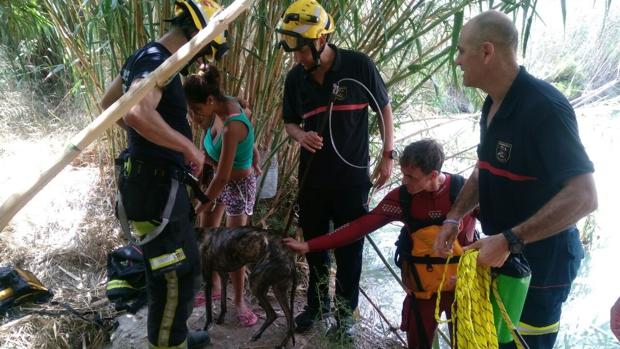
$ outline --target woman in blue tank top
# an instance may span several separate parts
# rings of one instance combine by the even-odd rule
[[[256,190],[256,177],[258,169],[258,154],[254,146],[254,133],[253,126],[237,98],[224,95],[220,88],[220,74],[214,66],[207,66],[205,70],[188,77],[184,85],[191,120],[205,130],[204,143],[206,162],[216,171],[205,193],[210,202],[199,206],[198,213],[204,212],[201,222],[201,226],[210,227],[219,226],[225,211],[226,213],[226,227],[245,226],[253,212]],[[253,326],[257,321],[257,317],[246,304],[243,294],[244,287],[245,267],[231,273],[235,297],[234,301],[238,319],[243,326]],[[214,273],[212,296],[216,297],[222,292],[219,277]]]

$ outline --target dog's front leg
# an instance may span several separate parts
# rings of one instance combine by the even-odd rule
[[[206,268],[203,262],[203,277],[205,284],[204,290],[205,296],[205,306],[206,320],[204,328],[205,332],[207,330],[212,321],[212,271]]]
[[[221,288],[221,295],[220,299],[221,305],[221,310],[218,318],[216,322],[217,324],[221,324],[224,322],[224,318],[227,311],[227,288],[229,276],[229,273],[225,272],[217,272],[220,276]]]

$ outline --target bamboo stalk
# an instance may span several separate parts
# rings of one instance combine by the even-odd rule
[[[138,83],[118,100],[103,112],[85,128],[71,139],[58,160],[48,169],[43,171],[35,182],[25,189],[17,191],[8,198],[0,208],[0,232],[5,227],[16,213],[24,206],[68,164],[84,149],[124,115],[152,89],[157,86],[164,86],[167,80],[183,68],[191,58],[218,35],[225,30],[227,25],[251,5],[252,0],[236,0],[235,2],[212,18],[206,28],[202,30],[189,42],[184,45],[150,75]]]

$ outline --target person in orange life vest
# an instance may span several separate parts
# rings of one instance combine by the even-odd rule
[[[215,169],[214,175],[205,193],[210,202],[197,206],[197,213],[210,212],[209,217],[205,223],[209,226],[219,226],[225,210],[226,213],[226,225],[230,227],[245,226],[248,222],[248,217],[252,215],[256,191],[256,149],[254,145],[254,130],[245,110],[237,98],[224,95],[220,88],[220,73],[214,65],[206,65],[200,73],[189,76],[185,82],[184,87],[192,121],[205,129],[204,147],[206,151],[206,162]],[[239,322],[246,327],[253,326],[257,321],[257,317],[247,305],[243,296],[245,272],[244,267],[230,274],[235,294],[234,301]],[[219,277],[214,277],[212,295],[219,295],[222,287]]]
[[[403,185],[412,197],[410,212],[414,221],[426,221],[445,218],[451,206],[450,195],[450,187],[458,175],[441,172],[444,159],[443,147],[433,139],[427,139],[408,144],[399,160],[403,179]],[[393,221],[405,221],[399,200],[400,188],[396,188],[388,193],[378,205],[369,213],[337,229],[333,233],[302,242],[289,238],[283,239],[284,244],[292,250],[301,254],[335,248],[349,244]],[[406,289],[407,294],[403,305],[401,329],[407,332],[408,348],[430,348],[437,325],[434,316],[437,293],[429,299],[414,299],[412,289]],[[472,213],[463,219],[458,239],[461,245],[468,245],[474,240],[475,218]],[[454,291],[442,292],[440,308],[450,316],[450,307],[454,300]],[[423,325],[424,333],[419,333],[418,315]],[[413,302],[417,303],[418,309],[412,307]]]

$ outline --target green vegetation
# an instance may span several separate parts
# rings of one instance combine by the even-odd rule
[[[59,119],[60,123],[83,125],[99,111],[96,103],[105,89],[105,85],[117,74],[124,59],[141,45],[160,36],[166,29],[164,19],[171,18],[172,0],[130,1],[103,0],[78,2],[18,0],[0,2],[0,43],[5,49],[15,80],[32,82],[41,87],[41,95],[50,100],[50,105],[78,101],[82,106],[82,122]],[[355,48],[369,54],[377,63],[389,88],[398,125],[418,120],[419,113],[411,113],[412,106],[420,106],[424,110],[438,110],[457,111],[470,110],[471,91],[464,93],[460,88],[453,60],[456,44],[465,13],[495,8],[512,14],[522,30],[527,32],[535,12],[537,1],[488,1],[468,0],[431,2],[383,0],[363,1],[325,1],[326,9],[334,14],[338,29],[331,40],[343,47]],[[285,180],[276,196],[264,211],[270,214],[277,213],[280,207],[288,207],[295,182],[296,163],[298,148],[288,141],[279,116],[279,107],[285,73],[292,65],[291,57],[278,48],[274,32],[280,16],[290,1],[258,1],[229,28],[232,48],[219,67],[226,73],[225,89],[229,94],[242,96],[250,102],[255,118],[258,144],[272,156],[278,156],[280,178]],[[106,164],[124,145],[124,134],[115,128],[108,131],[102,142],[108,154],[100,154]],[[380,142],[375,125],[373,151],[377,151]],[[50,112],[48,120],[62,118]]]
[[[100,112],[97,103],[106,86],[118,72],[124,59],[147,41],[158,38],[167,28],[164,19],[171,18],[172,0],[130,1],[113,0],[72,2],[53,0],[0,1],[0,45],[4,53],[1,78],[4,83],[32,86],[22,89],[45,101],[48,109],[35,113],[28,111],[31,128],[54,125],[82,127]],[[333,15],[338,25],[331,41],[343,47],[357,49],[368,54],[376,61],[389,89],[397,126],[420,122],[441,112],[471,112],[480,106],[481,95],[478,91],[460,88],[459,75],[453,61],[458,34],[466,16],[492,7],[511,14],[524,36],[522,48],[525,52],[538,1],[494,1],[466,0],[450,1],[340,0],[323,3]],[[228,94],[241,96],[250,102],[255,120],[258,145],[269,157],[278,156],[280,184],[276,197],[259,209],[264,222],[279,224],[272,217],[281,217],[282,210],[289,207],[297,180],[295,176],[298,147],[288,140],[280,118],[280,104],[285,73],[293,64],[291,57],[278,48],[274,32],[281,14],[291,1],[259,0],[229,28],[231,49],[219,66],[225,74],[225,90]],[[597,66],[601,72],[609,72],[618,53],[614,45],[606,45],[611,47],[596,53],[603,65],[583,64],[584,54],[557,66],[550,79],[571,97],[579,96],[588,86],[600,84],[605,76],[597,75],[583,68]],[[124,133],[114,127],[101,140],[100,163],[106,167],[125,144]],[[375,122],[371,151],[376,153],[381,143]],[[424,129],[433,126],[423,121],[415,134],[424,135]],[[18,123],[23,119],[10,111],[2,113]],[[447,146],[449,151],[458,154],[463,150],[458,146]],[[618,32],[614,21],[608,21],[606,26],[614,26],[611,36]],[[566,17],[565,6],[558,6],[558,10]],[[225,0],[223,6],[233,1]]]

